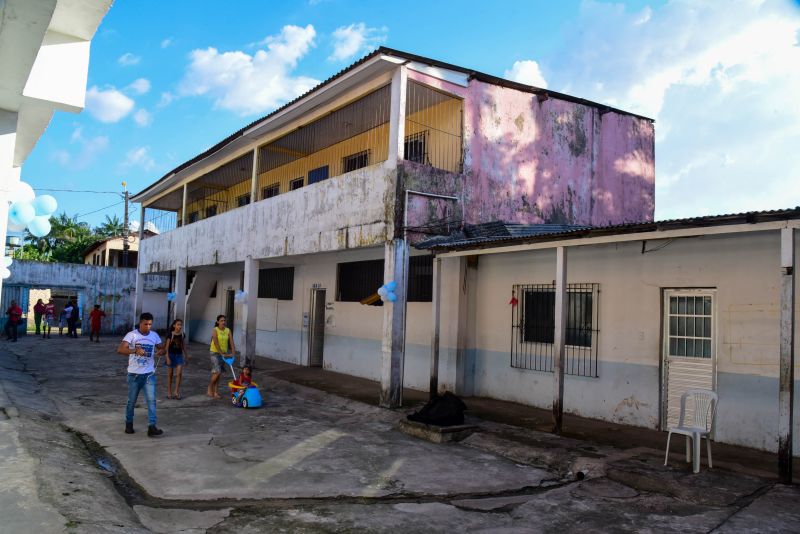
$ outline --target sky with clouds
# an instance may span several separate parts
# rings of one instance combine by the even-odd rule
[[[656,119],[656,219],[800,206],[800,2],[787,0],[671,1],[458,2],[407,1],[400,4],[316,0],[280,3],[245,0],[227,3],[223,17],[218,3],[204,0],[148,1],[116,0],[93,40],[85,111],[79,115],[58,112],[23,168],[23,178],[38,189],[118,191],[124,179],[134,193],[238,129],[318,84],[380,44],[607,104]],[[54,192],[63,210],[96,225],[105,215],[122,214],[122,206],[113,194]]]

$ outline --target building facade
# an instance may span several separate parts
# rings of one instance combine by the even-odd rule
[[[428,381],[432,278],[432,256],[409,247],[426,236],[496,219],[523,224],[605,225],[652,220],[654,203],[654,137],[652,120],[563,94],[511,82],[457,66],[382,47],[294,101],[247,126],[178,167],[132,198],[142,206],[141,228],[156,226],[160,234],[142,239],[139,252],[139,284],[147,273],[175,273],[175,315],[184,318],[193,339],[207,340],[216,314],[231,315],[235,338],[248,355],[263,355],[381,380],[383,405],[400,405],[403,385],[424,389]],[[386,281],[398,282],[397,302],[381,306],[360,303]]]

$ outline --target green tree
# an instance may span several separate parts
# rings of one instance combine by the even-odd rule
[[[50,217],[51,231],[47,236],[41,238],[33,236],[30,232],[26,232],[24,246],[15,252],[15,258],[67,263],[84,263],[83,251],[100,238],[92,230],[88,223],[78,221],[76,216],[70,217],[64,212],[58,215]]]
[[[123,233],[123,223],[116,214],[113,217],[105,216],[105,220],[102,224],[95,228],[95,234],[99,236],[110,237],[121,236]]]

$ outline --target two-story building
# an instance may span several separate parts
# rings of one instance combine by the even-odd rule
[[[144,237],[139,248],[138,287],[147,273],[175,273],[175,316],[184,317],[192,339],[208,341],[216,314],[228,314],[238,344],[249,355],[262,355],[304,365],[314,365],[382,381],[381,404],[399,406],[403,386],[428,389],[433,281],[431,255],[408,246],[432,234],[448,234],[464,225],[499,220],[518,224],[599,225],[652,221],[654,208],[654,126],[650,119],[571,96],[502,79],[451,64],[382,47],[287,104],[248,125],[173,170],[133,197],[141,206],[141,229],[152,222],[162,233]],[[395,303],[361,304],[386,281],[398,282]]]

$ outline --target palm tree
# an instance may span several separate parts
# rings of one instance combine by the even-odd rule
[[[102,224],[95,228],[95,232],[98,236],[109,237],[113,237],[122,235],[124,230],[122,222],[116,214],[113,217],[105,216],[105,220]]]

